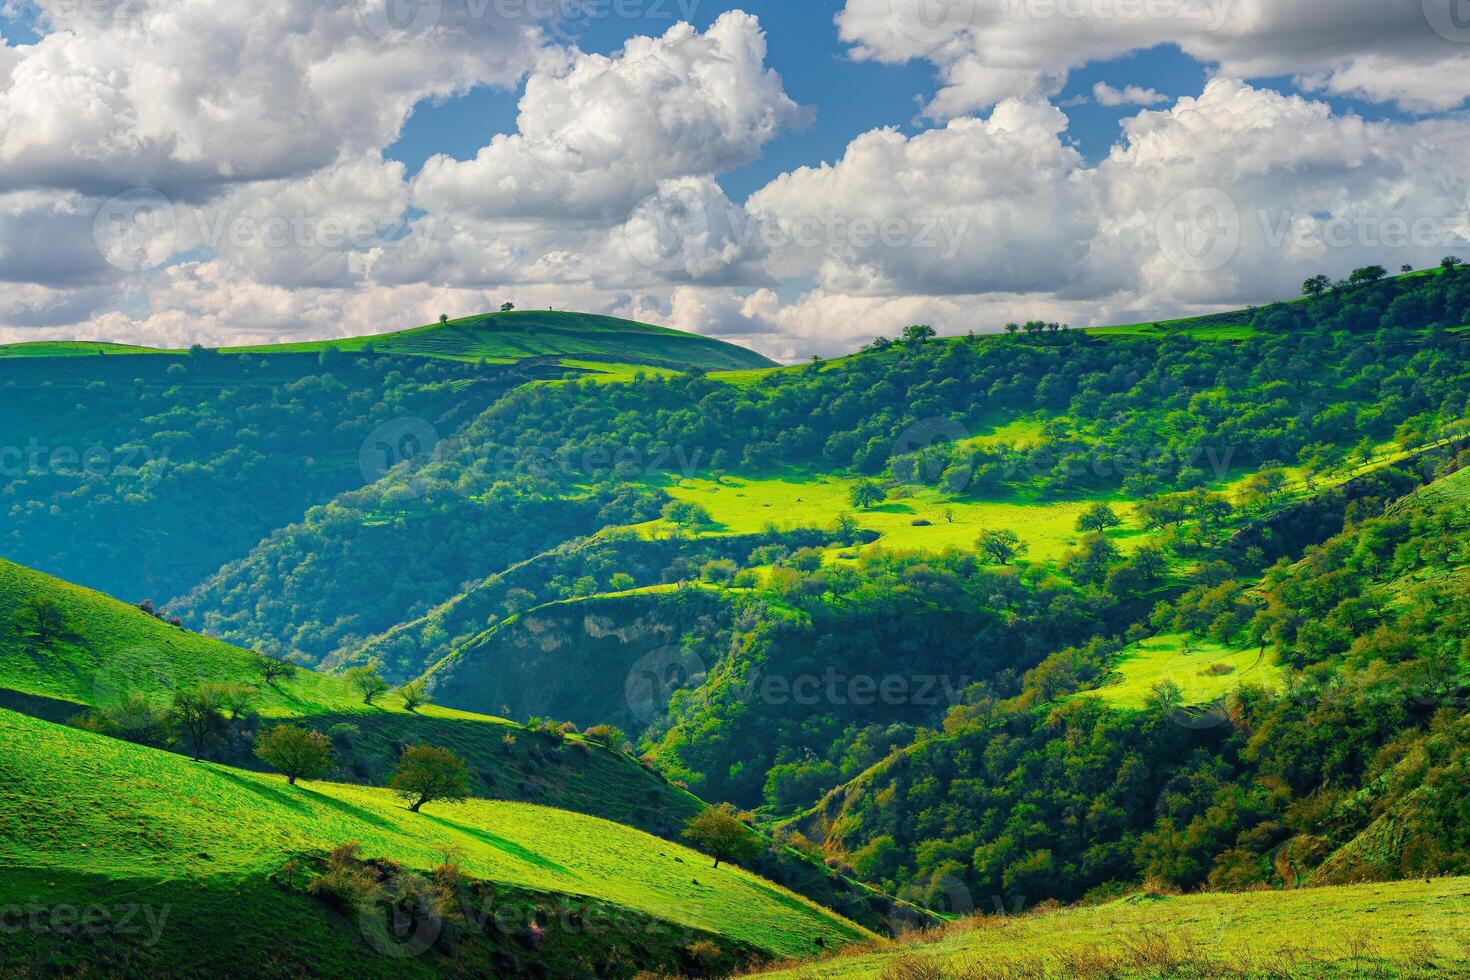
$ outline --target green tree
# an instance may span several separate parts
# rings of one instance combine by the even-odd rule
[[[905,327],[902,333],[902,341],[906,344],[912,346],[918,346],[937,336],[937,331],[932,326],[925,324],[916,324]]]
[[[36,645],[49,647],[71,636],[72,632],[66,610],[60,602],[47,596],[28,600],[22,606],[18,617],[21,628],[34,640]]]
[[[461,802],[468,797],[468,771],[463,760],[448,749],[424,744],[404,749],[389,780],[389,785],[399,797],[410,803],[409,810],[419,812],[422,806],[432,801]]]
[[[331,740],[316,730],[310,731],[291,725],[275,725],[256,739],[254,754],[267,764],[286,775],[289,785],[295,785],[298,779],[315,779],[330,770],[333,756]]]
[[[1015,531],[1008,529],[993,529],[982,532],[977,539],[976,545],[979,552],[996,564],[1004,566],[1029,550],[1029,546],[1019,538]]]
[[[221,711],[221,701],[218,688],[213,685],[201,685],[174,692],[169,718],[173,728],[190,747],[193,760],[198,762],[209,746],[222,738],[225,730],[225,720]]]
[[[1303,295],[1314,297],[1323,295],[1332,286],[1332,280],[1328,276],[1319,274],[1305,280],[1302,286]]]
[[[708,807],[689,821],[682,834],[685,838],[714,859],[714,867],[718,868],[722,861],[739,862],[754,857],[762,848],[759,838],[746,826],[733,806],[725,803],[712,807]]]
[[[853,506],[866,509],[883,501],[887,495],[882,487],[873,480],[862,480],[852,486],[849,492],[849,498]]]
[[[432,701],[432,697],[427,693],[426,686],[421,678],[408,683],[399,688],[397,693],[402,700],[406,710],[413,713],[418,708]]]
[[[1079,531],[1090,532],[1101,532],[1119,526],[1123,523],[1121,517],[1106,503],[1099,502],[1091,506],[1079,517],[1076,526]]]
[[[357,666],[344,671],[343,675],[362,698],[365,704],[371,705],[376,698],[390,690],[390,686],[373,666]]]
[[[274,659],[257,653],[253,665],[255,673],[266,683],[274,685],[276,681],[290,678],[294,676],[296,669],[294,665],[284,661]]]

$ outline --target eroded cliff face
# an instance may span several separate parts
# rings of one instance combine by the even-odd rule
[[[430,688],[438,704],[522,720],[535,715],[585,726],[608,722],[634,734],[662,715],[672,692],[702,682],[704,666],[682,650],[681,640],[688,631],[720,629],[731,614],[728,602],[718,591],[692,588],[669,592],[610,596],[548,604],[508,620],[464,645],[429,675]]]

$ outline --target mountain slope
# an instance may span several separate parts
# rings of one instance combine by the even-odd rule
[[[621,967],[598,975],[628,976],[640,967],[677,966],[676,953],[699,938],[711,939],[731,954],[797,955],[869,937],[857,925],[729,864],[713,870],[704,855],[608,822],[551,809],[479,800],[460,805],[432,804],[416,815],[384,790],[317,782],[291,787],[282,779],[185,759],[0,711],[5,779],[0,781],[0,862],[6,869],[6,890],[44,887],[47,903],[114,906],[127,900],[166,907],[169,920],[155,947],[129,946],[130,970],[165,968],[173,976],[233,970],[271,952],[276,958],[271,972],[303,970],[320,975],[399,975],[471,969],[494,951],[512,952],[522,963],[575,960],[587,932],[547,916],[560,905],[573,904],[611,924],[612,940],[604,956],[623,955]],[[465,935],[445,953],[380,957],[366,943],[370,917],[387,915],[388,906],[342,917],[302,894],[309,870],[332,850],[352,841],[360,845],[363,858],[391,862],[424,881],[453,853],[470,910],[500,921],[508,935],[482,944]],[[57,947],[57,936],[27,932],[1,956],[24,963],[27,952],[46,959],[87,955]],[[230,892],[230,914],[222,920],[211,906]],[[515,929],[540,930],[534,942],[515,939]],[[294,942],[277,947],[267,936],[292,935]]]
[[[343,677],[299,670],[291,678],[264,684],[254,671],[252,653],[176,627],[109,597],[0,560],[0,703],[54,720],[68,720],[92,708],[106,709],[133,695],[162,707],[175,691],[203,683],[246,685],[251,692],[250,709],[267,719],[299,719],[324,733],[338,729],[339,778],[384,782],[402,745],[421,740],[450,748],[468,761],[476,790],[500,798],[547,804],[599,816],[670,835],[702,807],[697,799],[653,776],[626,755],[576,738],[551,742],[505,720],[428,705],[410,714],[391,693],[366,706]],[[52,603],[62,611],[62,637],[42,644],[29,634],[29,612],[36,603]],[[232,740],[215,751],[236,764],[257,767],[247,742]]]

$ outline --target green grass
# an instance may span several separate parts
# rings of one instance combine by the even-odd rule
[[[385,354],[402,354],[506,363],[532,358],[560,357],[624,366],[700,367],[707,370],[744,369],[767,366],[772,362],[744,348],[676,330],[604,316],[569,312],[519,311],[474,316],[397,332],[334,340],[235,348],[230,351],[255,353],[316,352],[331,346],[344,351],[360,351],[368,347]]]
[[[815,980],[942,978],[949,980],[1012,977],[1061,978],[1245,976],[1278,977],[1466,975],[1470,968],[1470,878],[1442,878],[1424,881],[1279,891],[1161,897],[1138,895],[1104,904],[1008,917],[994,916],[957,924],[938,940],[891,943],[876,951],[838,957],[764,975]]]
[[[770,522],[781,528],[831,527],[839,513],[852,513],[863,528],[879,533],[878,545],[888,548],[939,551],[952,547],[973,551],[975,540],[984,529],[1013,528],[1029,546],[1028,561],[1056,561],[1083,537],[1076,529],[1077,520],[1089,505],[1089,501],[995,502],[952,499],[932,489],[915,489],[908,497],[893,497],[866,510],[853,507],[848,494],[856,480],[834,476],[814,477],[792,475],[784,477],[754,478],[726,476],[721,482],[703,479],[685,479],[665,489],[674,498],[699,504],[709,512],[722,534],[757,534]],[[1136,548],[1146,538],[1142,533],[1124,530],[1115,537],[1124,552]],[[1131,503],[1112,501],[1125,522],[1132,511]],[[945,517],[946,510],[954,513],[952,522]],[[930,522],[916,527],[915,520]]]
[[[1232,648],[1205,640],[1193,639],[1190,652],[1185,651],[1185,636],[1169,633],[1138,642],[1125,649],[1116,664],[1112,681],[1099,689],[1083,692],[1079,696],[1098,697],[1117,708],[1142,709],[1157,683],[1167,680],[1179,686],[1185,705],[1207,704],[1227,695],[1246,683],[1279,689],[1284,681],[1284,673],[1270,650]],[[1229,667],[1227,672],[1210,670],[1218,665]]]
[[[252,672],[253,655],[236,647],[177,628],[97,592],[0,560],[0,671],[0,703],[21,703],[31,712],[60,721],[135,694],[163,706],[178,688],[200,683],[242,683],[256,689],[253,710],[267,718],[297,718],[324,732],[341,723],[358,727],[351,751],[358,777],[381,781],[392,767],[400,745],[422,740],[451,749],[470,762],[475,789],[503,798],[552,804],[650,829],[676,829],[703,806],[695,797],[650,775],[630,757],[573,739],[557,765],[544,762],[543,741],[510,721],[430,704],[410,714],[392,692],[367,705],[341,676],[300,670],[290,679],[266,685]],[[26,603],[38,599],[52,599],[65,609],[70,639],[41,647],[22,634],[12,619]],[[26,699],[6,698],[6,692],[53,700],[34,710]],[[232,761],[254,765],[248,754]]]
[[[83,357],[120,354],[147,354],[168,353],[158,349],[117,343],[90,341],[47,341],[0,345],[0,359],[22,357]]]
[[[829,911],[736,867],[712,868],[710,860],[693,850],[593,817],[524,804],[476,800],[460,805],[431,803],[416,815],[385,789],[315,782],[289,787],[283,778],[202,763],[0,710],[0,742],[7,777],[0,785],[0,865],[33,881],[86,881],[88,904],[112,902],[126,895],[153,894],[175,903],[173,941],[186,959],[219,956],[221,949],[195,949],[206,935],[214,944],[261,927],[251,919],[272,875],[295,855],[320,854],[350,840],[361,843],[364,856],[385,858],[420,872],[436,867],[449,847],[461,851],[466,876],[527,890],[590,898],[682,927],[714,933],[779,956],[811,952],[820,936],[830,949],[871,935]],[[227,924],[194,919],[190,895],[213,888],[232,890],[239,901]],[[305,920],[321,918],[309,903],[294,912]],[[51,904],[69,897],[53,892],[44,896]],[[16,895],[13,878],[0,894]],[[248,945],[238,953],[260,954]]]

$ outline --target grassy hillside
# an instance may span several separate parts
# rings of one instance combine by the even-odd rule
[[[1426,977],[1470,972],[1470,878],[1438,878],[1427,881],[1237,894],[1137,895],[1095,906],[988,917],[957,923],[938,938],[917,936],[911,941],[760,974],[797,980],[909,980],[1026,977],[1090,980],[1124,976]]]
[[[771,361],[749,350],[689,333],[606,316],[569,312],[529,310],[479,315],[397,332],[334,340],[230,349],[253,353],[315,352],[330,346],[348,352],[370,349],[382,354],[407,354],[459,360],[485,360],[504,363],[535,358],[567,358],[590,370],[601,370],[603,365],[633,365],[720,370],[769,366]]]
[[[432,804],[416,815],[384,790],[324,783],[288,787],[283,779],[186,759],[0,711],[0,736],[7,778],[0,785],[0,854],[10,894],[23,894],[33,887],[48,906],[144,902],[167,907],[169,921],[156,946],[134,949],[132,967],[166,968],[175,975],[231,970],[264,956],[274,957],[272,972],[293,972],[293,967],[327,975],[421,973],[439,966],[440,953],[409,960],[375,957],[356,934],[358,924],[299,894],[285,865],[292,860],[307,863],[348,842],[358,842],[365,857],[387,860],[423,876],[442,863],[447,852],[458,852],[462,876],[490,887],[476,894],[489,899],[492,913],[514,913],[519,893],[591,900],[611,916],[623,910],[694,939],[706,935],[735,947],[786,956],[841,946],[869,935],[847,921],[736,867],[713,869],[704,855],[611,823],[552,809],[505,803]],[[6,956],[24,961],[27,946],[65,960],[84,953],[61,948],[45,935],[22,934],[19,951],[8,940]],[[229,918],[217,918],[214,904],[229,894]],[[267,937],[292,934],[294,943],[278,948]],[[640,943],[625,936],[629,955]],[[553,948],[561,936],[542,940]],[[471,964],[450,953],[461,968]]]
[[[652,776],[628,756],[577,739],[553,744],[511,722],[430,704],[408,713],[397,696],[391,693],[366,706],[343,677],[300,670],[291,678],[264,684],[253,670],[253,653],[173,626],[128,604],[0,560],[0,698],[56,720],[66,720],[89,708],[106,708],[133,694],[165,706],[175,690],[203,683],[241,683],[253,691],[251,710],[266,719],[297,718],[324,732],[348,725],[337,739],[342,778],[383,782],[402,745],[421,740],[449,748],[467,759],[477,791],[500,798],[545,803],[592,814],[671,835],[702,806],[693,796]],[[37,601],[55,602],[63,612],[65,638],[42,644],[27,635],[26,610]],[[245,744],[220,746],[219,752],[236,763],[257,765]]]

